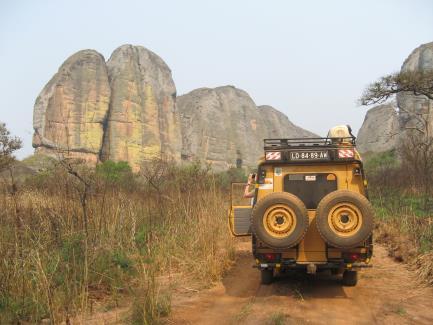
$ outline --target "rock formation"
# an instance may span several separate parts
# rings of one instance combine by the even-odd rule
[[[414,126],[417,122],[415,116],[421,113],[429,120],[430,128],[433,131],[433,113],[427,116],[429,111],[433,112],[433,102],[424,96],[418,96],[408,93],[399,93],[397,96],[397,104],[399,108],[399,118],[400,126],[403,130],[406,127]],[[424,44],[415,49],[408,57],[403,64],[401,70],[402,72],[411,71],[420,71],[433,70],[433,42]]]
[[[199,160],[211,164],[214,169],[220,170],[232,167],[251,167],[256,166],[258,158],[263,154],[263,139],[272,137],[313,136],[313,134],[292,124],[285,115],[269,106],[257,107],[249,95],[244,91],[231,86],[225,86],[212,89],[206,88],[196,89],[185,95],[178,97],[177,104],[181,116],[182,130],[182,159],[186,161]]]
[[[76,53],[67,59],[62,65],[58,71],[43,89],[36,101],[34,109],[34,132],[33,146],[40,152],[55,154],[67,151],[71,157],[77,157],[96,162],[98,158],[103,138],[103,124],[108,111],[111,90],[109,85],[106,67],[103,56],[94,50],[84,50]]]
[[[143,160],[162,155],[176,161],[180,160],[181,139],[179,118],[175,107],[176,90],[169,67],[156,54],[140,46],[124,45],[115,50],[106,64],[101,54],[91,50],[79,51],[66,60],[57,73],[43,89],[36,101],[34,111],[34,134],[33,145],[36,151],[50,155],[66,154],[70,157],[81,158],[95,163],[100,159],[107,159],[128,161],[136,171]]]
[[[102,151],[102,158],[118,161],[127,161],[134,167],[138,167],[143,160],[162,155],[171,159],[180,160],[180,150],[181,144],[180,127],[175,105],[176,89],[171,76],[171,71],[162,59],[152,52],[140,46],[124,45],[114,51],[107,63],[109,81],[112,91],[106,131]]]
[[[380,152],[390,150],[396,148],[401,141],[403,141],[406,135],[405,131],[408,127],[419,126],[419,122],[416,117],[422,114],[429,122],[430,130],[433,130],[433,101],[429,100],[424,96],[416,96],[410,93],[399,93],[397,96],[397,107],[393,104],[387,104],[378,106],[373,108],[368,111],[363,124],[358,134],[358,147],[361,152]],[[401,70],[402,72],[411,71],[433,70],[433,42],[422,45],[414,50],[408,57],[403,64]]]
[[[140,46],[125,45],[116,49],[106,63],[101,54],[91,50],[80,51],[68,58],[44,88],[37,99],[34,108],[34,135],[33,144],[37,152],[53,156],[66,155],[95,163],[101,160],[127,161],[135,171],[144,160],[162,156],[177,161],[192,161],[196,159],[211,164],[216,169],[222,170],[232,166],[253,167],[263,152],[263,138],[279,137],[313,136],[313,134],[294,125],[284,114],[269,106],[257,106],[246,92],[231,86],[198,89],[177,98],[178,103],[176,107],[176,90],[169,67],[154,53]]]
[[[362,153],[376,153],[383,152],[394,149],[396,147],[399,129],[398,117],[397,115],[395,103],[389,104],[379,105],[368,110],[361,128],[358,133],[357,142],[357,148]]]
[[[265,136],[264,130],[258,126],[259,115],[255,104],[248,94],[244,91],[231,86],[226,86],[213,89],[201,88],[179,97],[177,102],[182,121],[182,160],[189,160],[197,159],[212,164],[215,169],[223,169],[234,166],[250,166],[255,164],[260,155],[261,141]]]
[[[285,138],[308,137],[318,137],[318,135],[297,126],[290,121],[286,115],[271,106],[267,105],[258,106],[259,115],[262,122],[266,131],[265,138]]]

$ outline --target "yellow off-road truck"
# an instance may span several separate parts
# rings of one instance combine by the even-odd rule
[[[232,184],[232,204],[228,222],[233,236],[251,236],[253,253],[257,267],[261,272],[262,284],[271,284],[275,273],[284,272],[290,269],[299,269],[311,274],[324,270],[330,270],[334,274],[342,274],[342,284],[348,286],[355,286],[357,282],[357,271],[363,267],[368,267],[372,254],[373,209],[368,199],[367,186],[362,160],[356,149],[355,138],[352,134],[349,126],[339,126],[330,130],[327,138],[271,139],[264,139],[264,157],[260,160],[256,176],[254,196],[250,203],[236,203],[234,190],[237,184]]]

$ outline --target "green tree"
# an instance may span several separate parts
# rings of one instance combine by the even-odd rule
[[[10,167],[15,160],[15,158],[13,155],[14,152],[22,147],[22,141],[17,137],[11,136],[10,132],[6,127],[5,123],[0,122],[0,172]]]
[[[124,161],[115,162],[110,160],[108,160],[96,166],[96,171],[98,175],[99,175],[107,181],[115,183],[120,181],[132,175],[132,170],[128,163]]]

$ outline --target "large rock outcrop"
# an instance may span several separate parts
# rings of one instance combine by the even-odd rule
[[[422,113],[429,121],[430,130],[433,130],[433,113],[428,113],[433,111],[433,102],[424,96],[418,96],[408,93],[399,93],[397,96],[397,104],[399,108],[399,116],[400,126],[403,130],[407,127],[411,127],[417,125],[419,126],[419,120],[415,117]],[[433,70],[433,42],[424,44],[415,49],[408,57],[403,64],[401,70],[402,72],[413,71],[422,71]]]
[[[248,94],[244,91],[231,86],[225,86],[212,89],[206,88],[196,89],[185,95],[179,97],[177,103],[181,115],[182,127],[182,159],[188,161],[197,159],[211,164],[215,169],[223,169],[235,166],[251,166],[255,164],[259,156],[262,143],[257,140],[264,137],[264,130],[258,126],[259,117],[256,105]]]
[[[399,131],[399,124],[395,103],[376,106],[368,110],[363,123],[358,133],[357,140],[357,148],[362,153],[376,153],[388,151],[396,148]]]
[[[68,58],[44,88],[36,101],[34,111],[34,127],[35,131],[33,143],[36,151],[53,156],[64,155],[75,158],[81,158],[94,163],[103,160],[126,161],[137,171],[143,161],[156,157],[163,157],[176,161],[187,161],[199,160],[210,164],[216,169],[222,170],[233,166],[244,167],[256,166],[257,161],[263,153],[263,139],[277,137],[302,137],[315,135],[294,125],[284,114],[269,106],[257,106],[246,92],[229,85],[213,89],[201,88],[179,97],[176,106],[176,89],[169,68],[159,56],[141,46],[123,45],[115,50],[107,62],[100,54],[92,50],[80,51]]]
[[[49,153],[53,155],[66,153],[70,156],[81,158],[91,161],[97,162],[102,143],[105,118],[108,112],[111,91],[109,85],[105,61],[102,55],[93,50],[84,50],[76,53],[67,59],[61,66],[58,71],[43,89],[36,100],[33,121],[35,131],[33,141],[33,145],[38,152]]]
[[[181,142],[179,117],[176,111],[176,89],[169,69],[162,59],[152,52],[140,46],[124,45],[115,50],[106,64],[102,55],[92,50],[79,51],[66,60],[55,75],[43,89],[36,101],[34,109],[34,134],[33,145],[37,151],[54,156],[60,154],[75,158],[81,158],[95,163],[99,160],[127,161],[136,171],[143,160],[163,156],[176,161],[180,161]]]
[[[207,88],[201,88],[179,97],[177,103],[181,115],[182,129],[182,160],[187,161],[199,160],[211,164],[213,168],[219,170],[231,167],[251,167],[256,166],[258,158],[263,154],[263,139],[273,137],[312,136],[313,134],[293,125],[286,116],[269,106],[257,107],[249,95],[244,91],[231,86],[224,86],[211,89]]]
[[[433,102],[424,96],[416,96],[411,93],[403,93],[397,94],[396,103],[381,105],[373,108],[368,111],[363,124],[358,134],[358,147],[361,152],[371,152],[373,153],[386,151],[397,148],[401,142],[405,140],[407,136],[406,130],[415,127],[425,127],[418,117],[426,118],[431,131],[433,128]],[[433,42],[422,45],[414,50],[402,64],[401,72],[433,70]]]
[[[176,96],[176,89],[171,75],[171,71],[162,59],[154,53],[140,46],[124,45],[114,51],[107,63],[108,75],[112,91],[106,131],[102,151],[102,158],[118,161],[127,161],[136,169],[144,159],[162,156],[179,161],[181,145],[180,126],[175,104]]]
[[[318,137],[318,135],[297,126],[290,121],[286,115],[271,106],[267,105],[262,105],[257,107],[259,112],[261,122],[264,124],[266,138],[288,138],[311,137]]]

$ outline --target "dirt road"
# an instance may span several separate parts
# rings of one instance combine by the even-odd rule
[[[342,287],[337,278],[325,274],[311,278],[305,275],[294,274],[279,278],[270,286],[260,285],[260,275],[258,270],[251,267],[253,263],[249,242],[239,242],[238,247],[238,256],[235,266],[225,278],[212,289],[199,292],[192,292],[187,298],[183,292],[173,299],[173,311],[168,323],[173,324],[349,324],[433,324],[433,289],[420,285],[405,265],[396,262],[387,256],[386,249],[376,244],[373,262],[374,268],[361,270],[357,287]]]

